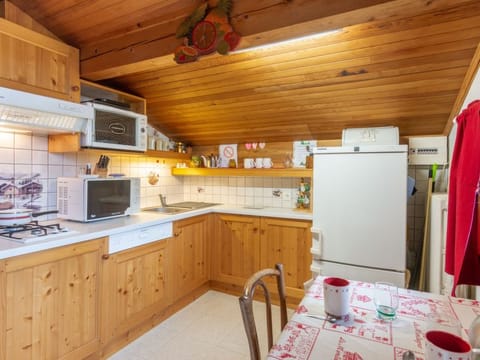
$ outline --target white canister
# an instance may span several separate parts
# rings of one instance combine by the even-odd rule
[[[342,318],[349,314],[349,304],[350,284],[348,280],[341,278],[334,277],[330,277],[325,279],[323,283],[324,297],[324,304],[325,312],[328,316],[332,316],[336,318]]]
[[[148,150],[155,150],[156,148],[156,138],[153,136],[148,136]]]
[[[271,158],[263,158],[263,168],[271,168],[273,166],[273,162],[272,162]]]
[[[255,161],[255,167],[258,168],[263,168],[263,158],[256,158]]]
[[[165,142],[161,139],[157,139],[156,142],[156,150],[162,151],[164,150],[163,146],[163,142]]]
[[[253,158],[245,158],[244,161],[244,168],[248,169],[256,167],[255,166],[255,162]]]
[[[169,151],[170,149],[171,142],[167,139],[164,139],[162,143],[163,143],[163,151]]]

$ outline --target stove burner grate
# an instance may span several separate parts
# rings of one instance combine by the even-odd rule
[[[28,223],[23,225],[5,226],[0,226],[0,236],[6,238],[14,240],[23,240],[27,236],[39,237],[44,236],[51,234],[55,234],[68,231],[68,229],[61,227],[61,225],[57,223],[53,224],[43,225],[39,224],[37,220]]]

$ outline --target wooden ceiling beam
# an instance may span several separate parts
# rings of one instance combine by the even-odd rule
[[[464,3],[468,0],[440,0],[433,2],[429,0],[350,0],[332,2],[328,0],[312,0],[308,2],[296,0],[268,0],[260,2],[256,0],[243,0],[235,3],[231,15],[233,27],[243,36],[239,48],[248,48],[321,32],[382,19],[394,19],[403,18],[413,14],[419,14],[449,5]],[[81,77],[96,81],[144,71],[150,71],[159,67],[166,66],[173,62],[173,51],[182,42],[173,35],[182,18],[178,18],[150,26],[103,40],[87,47],[81,48]]]

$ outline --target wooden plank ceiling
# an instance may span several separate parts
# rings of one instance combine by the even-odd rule
[[[401,136],[435,135],[448,133],[456,108],[461,103],[468,78],[478,63],[476,52],[480,39],[480,2],[476,0],[358,0],[354,1],[300,0],[234,0],[231,18],[235,30],[242,34],[241,50],[256,46],[330,30],[337,31],[323,36],[256,50],[235,52],[226,56],[208,55],[193,63],[179,65],[174,62],[172,52],[182,41],[173,37],[177,26],[201,2],[164,0],[100,0],[96,1],[50,0],[10,0],[17,6],[66,42],[81,49],[81,75],[86,79],[97,81],[145,97],[149,121],[155,127],[171,138],[196,145],[228,143],[288,141],[306,139],[328,140],[339,139],[343,128],[395,125],[399,127]]]

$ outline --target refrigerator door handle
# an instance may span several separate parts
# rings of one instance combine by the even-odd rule
[[[311,227],[312,241],[312,246],[310,250],[311,254],[315,256],[320,257],[322,254],[322,232],[319,228],[315,227]]]

